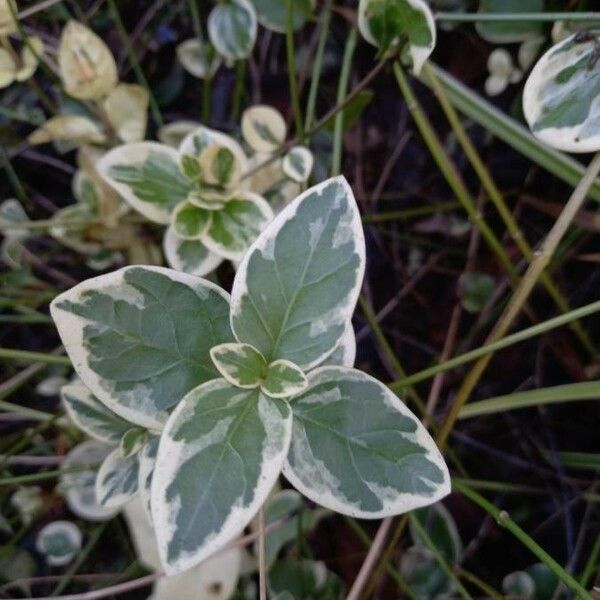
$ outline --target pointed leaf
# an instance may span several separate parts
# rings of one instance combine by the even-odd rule
[[[161,559],[167,574],[175,574],[197,564],[239,535],[263,503],[276,481],[289,446],[291,427],[291,411],[285,402],[268,398],[256,390],[242,390],[221,379],[209,382],[193,390],[180,402],[168,421],[161,438],[152,486],[152,511]]]
[[[132,425],[111,411],[95,398],[88,388],[80,384],[71,384],[61,387],[61,398],[70,418],[80,429],[93,438],[107,443],[116,444]]]
[[[28,142],[32,144],[43,144],[51,141],[64,140],[71,141],[75,143],[102,143],[107,140],[104,134],[98,125],[87,117],[75,115],[60,115],[51,118],[28,136]]]
[[[218,267],[223,258],[207,249],[205,245],[200,241],[194,240],[185,240],[179,237],[174,231],[171,226],[166,230],[163,242],[163,249],[168,265],[177,270],[200,277],[204,276]]]
[[[241,125],[242,134],[245,140],[250,147],[257,152],[271,152],[275,150],[284,142],[286,135],[286,124],[284,118],[277,110],[270,106],[266,105],[254,105],[245,110],[242,116]]]
[[[139,464],[137,456],[123,457],[120,448],[116,448],[106,458],[99,469],[95,485],[97,501],[102,506],[109,508],[119,508],[129,501],[138,490]]]
[[[179,164],[179,153],[172,148],[153,142],[136,142],[117,147],[102,157],[97,166],[100,174],[134,209],[153,222],[168,224],[173,210],[179,203],[187,199],[193,188],[192,182],[182,173]]]
[[[229,0],[225,3],[221,3],[214,7],[209,16],[207,25],[210,41],[217,51],[226,59],[232,62],[239,59],[247,58],[251,53],[255,43],[257,32],[257,20],[255,10],[250,0]]]
[[[151,505],[151,486],[156,460],[160,438],[159,436],[152,436],[142,448],[137,455],[139,464],[139,468],[138,487],[143,505],[147,516],[150,521],[152,520]]]
[[[283,160],[282,166],[283,170],[287,177],[299,183],[303,183],[307,181],[311,173],[314,163],[314,157],[308,148],[302,146],[298,146],[291,149],[286,155]]]
[[[204,233],[209,226],[212,220],[212,213],[189,202],[183,200],[173,211],[171,226],[176,235],[185,240],[197,240],[201,239]]]
[[[378,47],[384,56],[395,49],[407,38],[408,42],[408,47],[412,60],[414,73],[418,73],[436,45],[436,34],[435,23],[429,7],[424,0],[359,0],[358,26],[361,33],[368,42]]]
[[[119,447],[122,457],[127,458],[137,453],[145,443],[147,434],[147,430],[139,427],[135,427],[128,429],[122,437],[119,443]]]
[[[569,152],[594,152],[600,149],[600,123],[597,99],[600,92],[600,72],[596,54],[598,40],[595,35],[599,32],[591,32],[589,39],[585,36],[582,42],[576,34],[554,46],[543,55],[532,70],[524,88],[523,99],[523,108],[526,119],[534,135],[552,147]]]
[[[269,365],[265,380],[261,386],[262,391],[270,397],[279,398],[288,398],[302,392],[308,385],[307,378],[301,369],[289,361],[280,359],[273,362]]]
[[[401,401],[384,385],[360,371],[339,367],[321,367],[308,374],[309,388],[291,402],[294,415],[293,437],[284,471],[291,484],[313,501],[337,512],[359,518],[379,518],[402,513],[436,502],[451,491],[448,471],[440,452],[424,427]]]
[[[218,375],[208,352],[215,345],[232,340],[228,319],[228,295],[220,288],[207,281],[171,270],[157,267],[136,267],[132,266],[85,281],[57,297],[51,304],[51,313],[63,342],[76,371],[86,385],[106,406],[132,423],[151,428],[160,428],[167,416],[166,411],[177,403],[190,389]]]
[[[241,388],[252,389],[258,387],[265,376],[267,372],[267,364],[263,356],[254,348],[248,344],[230,343],[226,343],[212,348],[210,353],[213,361],[220,373],[227,381],[236,386]]]
[[[110,93],[103,103],[103,107],[108,119],[121,140],[125,142],[136,142],[144,139],[147,123],[147,115],[149,103],[149,95],[146,89],[139,85],[135,84],[120,83]]]
[[[212,212],[212,218],[207,228],[203,233],[200,240],[213,252],[231,260],[239,260],[247,250],[250,245],[264,229],[273,217],[272,209],[264,199],[257,195],[250,192],[240,192],[226,202],[222,210]]]
[[[344,178],[338,176],[306,191],[280,213],[249,249],[238,269],[234,282],[232,296],[232,327],[238,340],[255,346],[269,362],[279,358],[287,359],[305,370],[319,363],[332,353],[342,337],[353,312],[364,274],[365,248],[360,216],[351,190]]]
[[[108,94],[117,84],[118,79],[116,63],[110,51],[102,39],[86,26],[71,19],[63,29],[58,50],[58,62],[62,81],[66,92],[77,99],[92,99],[96,100]]]

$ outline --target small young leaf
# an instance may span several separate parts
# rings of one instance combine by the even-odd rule
[[[213,347],[210,353],[213,361],[220,374],[230,383],[240,388],[251,389],[259,387],[267,372],[267,364],[263,356],[254,348],[248,344],[228,343]]]
[[[379,518],[402,513],[436,502],[451,491],[448,471],[440,452],[424,427],[409,410],[386,386],[360,371],[339,367],[321,367],[308,374],[309,387],[302,395],[295,397],[291,405],[294,414],[293,437],[284,471],[291,484],[313,501],[337,512],[359,518]]]
[[[118,136],[122,141],[127,143],[140,141],[144,139],[147,123],[147,115],[149,103],[149,95],[146,89],[136,84],[121,83],[112,90],[103,103],[104,112]]]
[[[176,234],[172,227],[168,227],[166,231],[163,240],[163,248],[166,259],[170,267],[176,270],[200,277],[204,276],[216,269],[222,261],[222,257],[210,251],[201,241],[191,240],[184,240]]]
[[[255,43],[257,32],[257,19],[254,7],[249,0],[229,0],[215,6],[209,15],[207,27],[210,40],[215,49],[228,61],[233,62],[237,60],[247,58],[251,53]]]
[[[263,232],[249,249],[239,267],[233,284],[231,321],[237,340],[255,346],[269,362],[280,358],[289,360],[305,371],[323,361],[337,346],[353,313],[363,277],[365,256],[364,238],[359,213],[351,190],[343,176],[326,181],[308,190],[283,210]]]
[[[105,459],[98,472],[95,485],[97,502],[102,506],[109,508],[119,508],[129,501],[138,490],[139,464],[136,454],[124,458],[120,448],[116,448]]]
[[[193,38],[180,43],[177,47],[177,56],[181,64],[186,71],[195,77],[201,79],[209,79],[213,77],[221,65],[221,60],[217,53],[208,45],[198,38]]]
[[[178,120],[167,124],[159,128],[157,132],[157,139],[163,144],[171,147],[177,149],[180,145],[186,136],[198,129],[199,123],[195,121],[187,120]]]
[[[419,522],[442,555],[451,563],[458,563],[462,556],[463,550],[463,546],[455,521],[451,514],[441,502],[433,505],[414,511],[413,515]],[[426,547],[426,545],[420,534],[411,521],[408,525],[414,542]]]
[[[314,164],[314,158],[309,149],[302,146],[298,146],[291,149],[286,155],[283,160],[282,167],[285,174],[291,179],[299,183],[303,183],[308,180]]]
[[[284,142],[286,135],[286,126],[285,121],[280,113],[275,109],[266,105],[256,105],[250,107],[243,112],[241,123],[241,130],[245,140],[250,147],[257,152],[271,152],[277,149]]]
[[[211,145],[204,149],[199,156],[198,160],[201,170],[204,183],[210,186],[216,186],[222,188],[230,189],[238,185],[241,176],[240,167],[235,158],[235,154],[228,148],[223,146]]]
[[[275,398],[288,398],[302,392],[308,385],[307,378],[300,368],[289,361],[280,359],[273,362],[268,366],[267,374],[265,379],[261,386],[262,391],[269,396]]]
[[[507,21],[489,22],[483,21],[476,24],[477,31],[483,39],[493,44],[503,44],[520,42],[541,36],[544,38],[544,23],[540,21]],[[485,14],[512,14],[521,12],[526,13],[539,13],[544,11],[544,0],[479,0],[478,12]]]
[[[483,309],[489,300],[494,290],[494,279],[490,276],[484,273],[474,273],[466,273],[459,279],[459,293],[462,305],[465,310],[471,313],[478,313]]]
[[[380,49],[381,54],[385,55],[394,50],[406,39],[412,60],[414,72],[418,74],[427,59],[435,47],[436,39],[435,23],[429,7],[424,0],[360,0],[358,16],[358,26],[361,33],[366,40]]]
[[[117,84],[118,79],[116,63],[110,51],[102,39],[86,26],[71,19],[64,28],[60,40],[58,51],[58,62],[62,81],[66,92],[75,98],[97,100],[108,94]]]
[[[193,390],[179,403],[166,425],[161,438],[152,485],[152,511],[161,559],[165,571],[172,576],[197,564],[239,535],[262,504],[276,481],[288,449],[291,431],[291,411],[285,402],[265,397],[259,390],[242,390],[222,379],[209,382]]]
[[[183,201],[173,210],[171,226],[174,232],[181,238],[185,240],[200,240],[212,222],[212,212],[199,207],[187,201]]]
[[[596,55],[600,31],[593,31],[581,41],[577,34],[573,35],[551,48],[542,56],[533,69],[525,85],[523,95],[523,108],[526,119],[534,135],[552,147],[569,152],[594,152],[600,149],[600,111],[597,100],[600,90],[600,64]]]
[[[73,522],[62,520],[50,522],[42,528],[37,535],[36,542],[36,550],[41,554],[45,555],[48,565],[58,567],[63,566],[71,562],[74,557],[81,547],[82,543],[82,535],[80,530]]]
[[[122,437],[119,443],[119,449],[123,458],[127,458],[137,453],[143,446],[146,440],[147,432],[144,428],[134,427],[129,429],[128,429]]]
[[[61,387],[61,398],[71,420],[84,432],[94,438],[104,442],[113,444],[117,443],[131,426],[128,422],[109,410],[100,402],[96,399],[88,388],[80,384],[72,384]]]
[[[171,270],[157,267],[138,267],[132,266],[85,281],[57,297],[51,304],[51,313],[75,369],[87,387],[109,408],[132,423],[147,427],[160,429],[167,416],[166,411],[177,403],[190,389],[219,375],[210,358],[209,351],[215,345],[233,340],[228,321],[229,311],[229,297],[222,289],[207,281]]]
[[[145,511],[147,516],[150,521],[152,520],[151,505],[151,486],[156,460],[160,438],[159,436],[153,436],[146,442],[137,455],[139,464],[138,488]]]
[[[99,161],[97,166],[100,174],[123,198],[134,209],[153,222],[164,224],[169,224],[173,209],[181,202],[187,199],[193,188],[193,183],[184,175],[179,166],[180,158],[177,151],[167,146],[153,142],[137,142],[120,146],[109,152]]]
[[[180,162],[182,171],[189,180],[197,181],[201,179],[202,171],[199,163],[196,157],[191,155],[183,154],[181,157]]]
[[[250,245],[273,218],[273,213],[269,204],[259,196],[250,192],[240,192],[226,202],[222,210],[214,211],[209,225],[202,235],[201,240],[209,250],[231,260],[240,260]]]

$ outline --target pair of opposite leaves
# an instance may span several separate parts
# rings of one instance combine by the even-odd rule
[[[193,566],[238,536],[266,499],[282,470],[291,483],[310,499],[338,512],[364,518],[380,518],[436,502],[450,491],[449,476],[444,462],[430,435],[406,407],[387,387],[360,371],[338,364],[327,366],[348,330],[364,274],[365,250],[360,216],[348,183],[340,176],[309,189],[280,213],[250,247],[236,274],[231,297],[218,286],[199,278],[162,268],[130,267],[83,282],[55,299],[50,310],[78,375],[103,404],[128,421],[161,434],[151,485],[151,510],[164,570],[171,574]],[[245,389],[222,378],[211,358],[211,349],[225,343],[248,344],[262,354],[267,365],[279,360],[291,364],[307,378],[305,390],[289,397],[274,397],[261,388]]]

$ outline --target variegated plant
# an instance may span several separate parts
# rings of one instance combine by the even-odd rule
[[[411,59],[414,72],[419,73],[423,65],[435,47],[436,41],[436,31],[434,18],[428,5],[424,0],[360,0],[358,11],[358,27],[363,37],[370,43],[379,48],[380,55],[385,56],[399,50],[405,43]]]
[[[286,138],[286,123],[277,111],[268,106],[256,106],[245,111],[242,121],[242,132],[248,148],[254,153],[250,156],[232,136],[199,125],[184,136],[177,149],[165,144],[141,142],[117,147],[102,158],[98,168],[104,178],[132,207],[151,221],[168,226],[164,238],[164,250],[167,261],[173,268],[201,276],[215,269],[223,259],[239,262],[248,247],[273,217],[273,209],[261,195],[287,182],[292,183],[297,194],[299,182],[306,181],[312,168],[312,155],[309,150],[300,147],[292,149],[282,162],[262,166]]]
[[[589,31],[585,30],[574,34],[552,47],[542,56],[533,69],[525,85],[523,96],[523,107],[525,116],[534,135],[551,146],[569,152],[594,152],[600,150],[600,107],[598,101],[598,95],[600,91],[600,31]]]
[[[143,139],[145,135],[149,98],[147,90],[140,85],[119,82],[115,59],[103,40],[90,29],[78,21],[70,20],[62,31],[58,51],[58,64],[62,84],[66,93],[82,103],[81,111],[76,114],[62,114],[50,118],[27,138],[31,144],[43,144],[51,141],[66,140],[76,145],[87,144],[103,144],[119,142],[131,142]]]
[[[450,492],[449,473],[441,455],[427,431],[405,405],[386,386],[352,366],[354,341],[350,322],[364,275],[365,251],[360,215],[346,179],[338,176],[304,192],[275,218],[245,253],[234,280],[231,296],[209,281],[158,267],[129,267],[81,283],[55,299],[50,309],[65,347],[80,378],[101,403],[92,404],[89,396],[69,408],[82,427],[93,412],[94,430],[109,428],[112,441],[121,440],[100,470],[98,489],[121,501],[134,477],[134,460],[161,432],[156,459],[149,459],[145,481],[151,480],[150,506],[162,564],[169,575],[192,567],[238,536],[260,508],[281,473],[306,497],[334,511],[362,518],[381,518],[433,503]]]

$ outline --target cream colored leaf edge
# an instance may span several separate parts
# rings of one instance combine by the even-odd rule
[[[190,241],[182,239],[178,236],[170,225],[166,231],[163,238],[163,248],[166,259],[169,265],[174,269],[198,277],[202,277],[215,270],[223,261],[223,257],[207,249],[207,257],[201,262],[192,270],[185,270],[183,261],[180,258],[177,251],[179,246]],[[194,240],[193,243],[204,244],[198,240]]]

